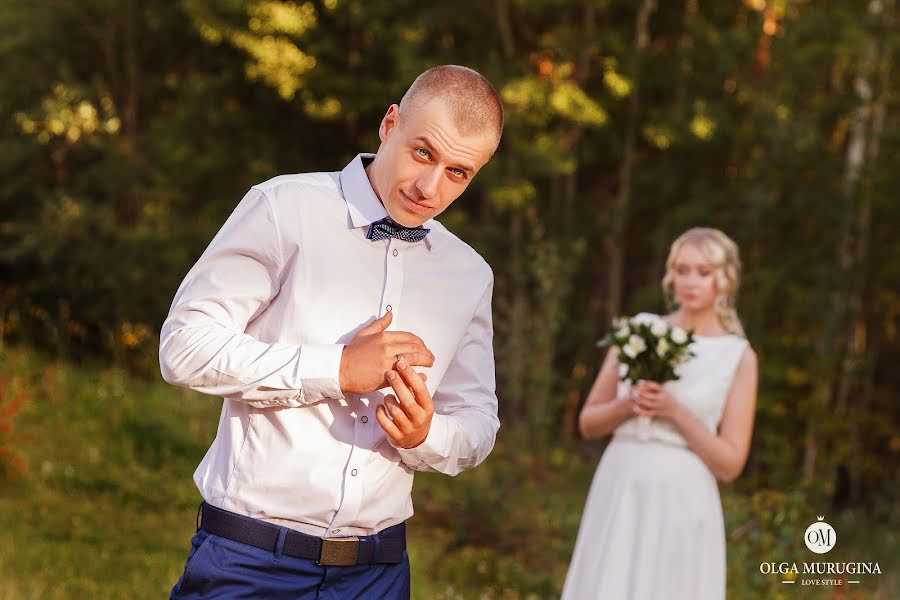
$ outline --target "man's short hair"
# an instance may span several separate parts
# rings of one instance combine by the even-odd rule
[[[446,102],[455,125],[462,134],[468,136],[495,131],[498,145],[502,133],[504,122],[504,114],[502,104],[498,94],[493,86],[483,75],[469,68],[456,65],[445,65],[428,69],[416,78],[403,97],[400,103],[401,112],[411,110],[433,98],[438,98]]]

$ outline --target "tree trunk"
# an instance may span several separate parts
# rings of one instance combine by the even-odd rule
[[[510,255],[509,290],[508,303],[505,307],[507,314],[505,346],[500,349],[504,366],[504,413],[513,422],[520,422],[526,418],[526,411],[524,403],[526,371],[528,323],[527,288],[525,278],[525,245],[523,239],[524,222],[521,208],[513,207],[510,212],[507,228]],[[496,0],[494,5],[502,55],[505,62],[511,63],[515,56],[515,45],[511,24],[509,0]],[[511,181],[517,181],[519,169],[515,156],[508,152],[502,164],[505,175]]]
[[[140,0],[127,0],[122,14],[111,10],[106,19],[102,40],[102,48],[112,101],[121,122],[121,151],[125,169],[130,177],[125,187],[116,199],[116,211],[120,225],[135,227],[138,223],[142,212],[137,179],[141,161],[139,145],[139,108],[141,89],[141,74],[138,53],[138,31],[140,15]]]
[[[590,68],[591,58],[594,51],[594,39],[596,27],[596,10],[592,3],[587,2],[583,7],[580,51],[575,59],[574,81],[581,87],[590,75]],[[565,231],[573,231],[576,226],[577,203],[578,193],[578,169],[570,173],[562,176],[562,226]],[[578,125],[567,137],[570,143],[566,151],[572,153],[577,151],[579,141],[583,133],[583,128]]]
[[[878,160],[884,120],[884,104],[888,93],[890,60],[889,35],[882,39],[872,34],[867,40],[863,60],[853,85],[859,102],[853,114],[846,152],[842,189],[846,202],[846,212],[839,248],[838,263],[844,288],[837,290],[830,312],[826,317],[826,330],[819,338],[819,352],[823,365],[815,395],[818,404],[815,408],[826,415],[833,408],[834,412],[849,429],[849,448],[839,448],[830,464],[823,467],[816,465],[818,457],[816,419],[808,419],[804,473],[805,480],[810,483],[819,472],[823,472],[822,484],[827,492],[834,492],[837,469],[843,463],[850,474],[851,482],[858,477],[853,439],[859,436],[859,410],[848,411],[851,396],[863,394],[863,365],[871,343],[862,295],[866,283],[863,277],[871,228],[871,197],[863,174],[866,166]],[[888,27],[893,21],[894,1],[868,3],[870,16],[884,19]],[[830,359],[826,340],[842,340],[840,355]],[[880,75],[880,90],[877,99],[873,90],[873,79]],[[828,335],[831,330],[838,335]]]
[[[629,208],[631,200],[631,181],[634,164],[635,149],[640,117],[639,86],[643,56],[649,43],[648,21],[651,15],[656,9],[656,0],[643,0],[636,16],[634,49],[633,88],[630,99],[623,151],[623,156],[619,171],[619,185],[617,197],[611,211],[611,227],[605,245],[610,258],[608,285],[609,303],[609,319],[621,313],[624,293],[625,233],[627,225]]]

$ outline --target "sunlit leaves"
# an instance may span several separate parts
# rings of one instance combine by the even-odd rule
[[[94,135],[107,134],[115,134],[121,126],[119,118],[115,115],[112,102],[108,96],[103,96],[97,104],[87,99],[84,95],[72,88],[61,83],[53,86],[52,93],[42,100],[39,109],[32,111],[17,111],[14,116],[16,122],[23,133],[36,136],[41,143],[46,143],[55,138],[61,139],[70,145]]]
[[[673,130],[664,124],[648,124],[643,127],[642,132],[643,136],[647,142],[657,149],[664,150],[671,146],[674,136]]]
[[[231,14],[220,14],[197,0],[192,0],[185,5],[193,18],[197,29],[208,42],[216,44],[224,40],[243,51],[249,58],[244,69],[246,76],[252,80],[258,80],[275,89],[281,98],[289,101],[306,86],[306,74],[316,66],[316,58],[302,49],[300,42],[304,35],[317,25],[317,14],[311,2],[301,4],[271,0],[265,0],[252,3],[244,8],[235,7]]]
[[[494,186],[489,193],[489,198],[491,202],[500,211],[523,208],[529,205],[536,197],[537,191],[531,182],[523,180],[514,184]]]
[[[608,114],[598,103],[587,95],[584,90],[571,80],[551,81],[532,76],[511,81],[502,88],[501,95],[505,103],[528,120],[537,123],[541,122],[545,123],[558,119],[585,126],[598,127],[607,124]]]
[[[249,27],[256,34],[282,34],[290,36],[301,36],[308,30],[316,25],[317,18],[314,6],[309,2],[298,5],[292,2],[286,2],[267,0],[250,5],[247,11],[250,16]]]
[[[692,119],[689,126],[693,135],[702,140],[707,140],[711,138],[715,131],[715,122],[709,117],[703,114],[697,114]]]
[[[314,67],[316,63],[315,58],[305,53],[295,44],[287,38],[266,35],[261,38],[241,32],[233,32],[230,37],[233,44],[245,51],[253,59],[245,65],[245,72],[250,79],[260,79],[275,89],[281,97],[287,100],[291,99],[304,84],[303,75]]]
[[[616,61],[613,59],[608,59],[604,61],[603,74],[603,80],[604,84],[615,97],[620,98],[624,98],[631,94],[633,86],[631,80],[620,73],[616,69]]]

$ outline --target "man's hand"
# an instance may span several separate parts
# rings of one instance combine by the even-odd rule
[[[339,378],[340,387],[343,392],[356,393],[368,393],[386,387],[388,383],[384,374],[390,370],[398,360],[398,355],[402,355],[406,364],[410,365],[431,367],[434,363],[434,356],[419,337],[409,332],[389,332],[385,331],[392,321],[392,312],[387,312],[384,316],[374,321],[358,332],[354,338],[344,347],[341,359]]]
[[[412,448],[421,444],[425,439],[430,429],[434,408],[431,396],[424,383],[424,377],[413,370],[405,361],[397,361],[396,370],[387,371],[386,378],[397,396],[392,394],[385,396],[384,403],[376,408],[376,418],[395,446],[406,448]]]

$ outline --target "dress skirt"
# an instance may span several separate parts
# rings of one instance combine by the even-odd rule
[[[725,596],[726,551],[722,508],[716,480],[705,464],[688,448],[658,441],[615,437],[606,449],[596,471],[585,506],[573,556],[564,585],[562,600],[722,600]]]

